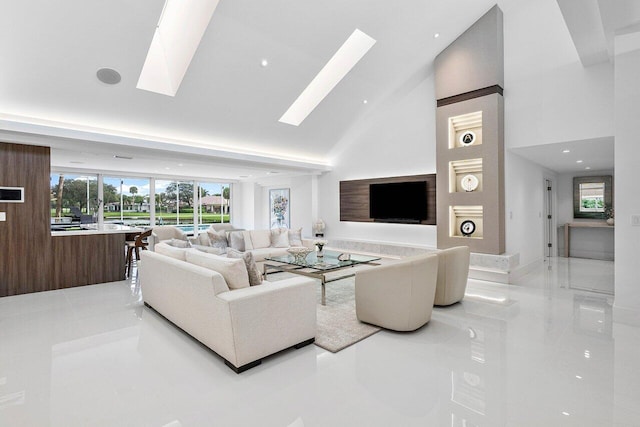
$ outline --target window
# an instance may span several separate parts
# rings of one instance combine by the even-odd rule
[[[200,190],[200,197],[198,207],[199,224],[226,223],[230,222],[231,185],[227,183],[217,183],[199,182],[198,186]]]
[[[103,190],[104,206],[103,210],[105,223],[118,223],[133,226],[150,226],[150,204],[149,199],[150,179],[144,178],[104,177],[103,182]]]
[[[80,175],[73,173],[55,172],[50,175],[51,211],[51,223],[60,227],[69,227],[75,224],[89,223],[93,223],[97,222],[97,211],[99,204],[97,194],[98,196],[97,175]]]
[[[193,224],[194,199],[193,182],[188,181],[155,180],[156,202],[156,224],[163,225]]]

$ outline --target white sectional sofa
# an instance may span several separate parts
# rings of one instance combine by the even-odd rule
[[[316,300],[315,285],[312,279],[299,276],[276,282],[263,281],[260,285],[231,290],[221,273],[190,262],[190,258],[199,259],[201,264],[202,257],[213,256],[194,249],[183,249],[184,259],[176,259],[181,257],[179,249],[175,248],[176,257],[149,251],[143,251],[138,276],[140,281],[144,303],[222,357],[227,365],[238,373],[260,364],[262,358],[291,347],[299,348],[314,341],[316,332]]]
[[[314,250],[314,239],[301,238],[301,231],[297,229],[298,237],[291,237],[297,231],[287,230],[288,239],[280,240],[274,237],[275,230],[224,230],[227,236],[229,247],[244,252],[251,252],[259,268],[263,271],[263,265],[266,257],[287,255],[287,249],[293,246],[304,246]],[[206,232],[202,232],[197,236],[189,239],[192,245],[199,246],[209,246],[209,236]],[[219,232],[217,225],[213,224],[212,228]],[[233,239],[232,234],[236,235],[240,239]]]

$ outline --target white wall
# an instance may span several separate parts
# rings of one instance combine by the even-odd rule
[[[505,146],[511,148],[610,136],[614,135],[614,69],[612,64],[606,63],[586,68],[582,66],[556,0],[538,0],[529,2],[498,1],[504,13],[505,87]]]
[[[318,178],[318,214],[326,223],[325,236],[330,239],[346,239],[398,243],[430,247],[436,247],[436,227],[422,225],[343,222],[339,221],[339,181],[348,180],[435,173],[435,102],[432,70],[422,69],[409,77],[384,99],[368,105],[368,113],[352,126],[349,132],[338,145],[338,151],[333,153],[333,171]]]
[[[556,174],[526,159],[507,150],[505,154],[505,213],[506,252],[510,254],[520,254],[520,266],[522,267],[541,260],[545,254],[545,213],[545,200],[546,194],[545,177],[557,181]]]
[[[640,32],[628,35],[616,37],[615,104],[616,123],[615,148],[615,190],[616,204],[615,251],[616,255],[615,270],[615,306],[633,311],[636,321],[640,310],[640,281],[638,277],[638,268],[640,257],[640,226],[631,226],[631,215],[640,215],[640,193],[638,189],[638,176],[640,153],[640,146],[638,139],[638,119],[640,115],[640,85],[638,77],[640,73]]]
[[[310,175],[290,177],[276,177],[269,179],[262,180],[258,183],[250,183],[254,185],[252,199],[246,205],[253,203],[253,225],[249,222],[243,223],[240,227],[248,229],[268,229],[270,225],[269,222],[269,190],[273,189],[290,188],[290,228],[303,228],[303,236],[308,237],[312,235],[312,224],[315,218],[314,217],[313,209],[315,193],[313,183],[316,178]],[[249,185],[248,182],[242,185]],[[247,196],[247,200],[252,197]]]

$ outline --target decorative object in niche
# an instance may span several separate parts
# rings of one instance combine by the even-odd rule
[[[318,219],[314,222],[313,227],[313,232],[314,230],[315,237],[324,237],[324,231],[326,227],[325,223],[322,219]]]
[[[466,131],[460,135],[460,143],[462,146],[466,146],[473,145],[476,139],[476,135],[473,131],[469,130],[467,131]]]
[[[598,176],[574,177],[573,182],[574,208],[574,218],[608,219],[605,207],[612,206],[613,200],[613,195],[612,178],[609,174],[608,176]]]
[[[463,236],[468,237],[472,235],[475,232],[476,226],[474,222],[470,220],[466,220],[461,223],[460,230]]]
[[[466,192],[471,192],[477,189],[478,187],[479,182],[478,178],[474,175],[468,174],[463,177],[461,181],[461,185]]]

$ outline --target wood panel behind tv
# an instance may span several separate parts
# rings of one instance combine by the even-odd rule
[[[421,225],[436,225],[436,174],[403,176],[344,181],[340,181],[340,221],[365,222],[374,222],[374,218],[370,218],[369,207],[369,189],[371,184],[406,182],[426,181],[427,185],[427,219],[420,222]],[[384,222],[378,220],[375,222]]]

